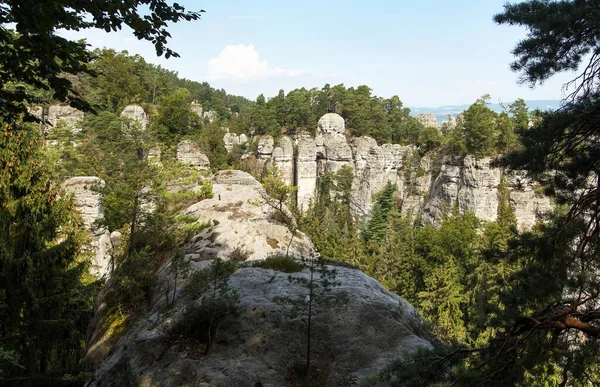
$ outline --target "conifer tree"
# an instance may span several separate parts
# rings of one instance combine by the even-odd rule
[[[19,380],[31,384],[58,383],[65,374],[79,374],[81,354],[91,303],[90,296],[83,281],[89,263],[80,255],[79,247],[83,241],[69,197],[60,194],[59,187],[52,181],[53,177],[40,152],[40,138],[37,129],[30,126],[19,127],[2,123],[0,135],[0,252],[0,346],[14,354],[19,367],[11,367],[3,372],[4,381]]]

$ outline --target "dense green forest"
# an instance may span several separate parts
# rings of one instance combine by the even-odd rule
[[[166,47],[166,23],[198,19],[200,15],[163,3],[153,11],[158,24],[151,28],[135,12],[120,20],[105,17],[112,11],[129,9],[127,4],[105,0],[92,7],[65,1],[47,2],[31,15],[15,12],[0,0],[0,45],[11,54],[0,58],[0,111],[3,116],[0,141],[0,317],[0,381],[20,385],[82,385],[90,376],[82,357],[94,297],[105,284],[88,275],[89,253],[83,247],[89,242],[69,197],[60,194],[60,181],[72,176],[91,175],[105,179],[103,225],[110,231],[121,231],[125,241],[114,256],[107,317],[108,340],[116,340],[147,310],[158,267],[167,259],[180,255],[178,247],[206,225],[194,223],[178,211],[213,194],[205,173],[189,169],[175,160],[175,145],[182,139],[194,139],[207,154],[214,169],[241,168],[257,172],[242,162],[240,152],[227,153],[223,145],[223,126],[236,133],[278,136],[316,130],[318,118],[331,109],[345,118],[349,136],[369,135],[381,143],[411,144],[434,157],[449,155],[499,156],[501,166],[524,169],[542,182],[559,204],[551,220],[519,235],[504,179],[499,186],[498,220],[489,223],[451,208],[438,226],[422,224],[417,214],[405,213],[394,197],[396,187],[390,183],[374,197],[375,205],[369,219],[353,219],[349,206],[353,172],[346,168],[319,177],[317,195],[307,212],[294,211],[300,228],[310,236],[324,258],[358,267],[416,306],[441,342],[432,352],[420,353],[385,370],[378,381],[393,385],[597,385],[600,378],[598,336],[600,201],[598,182],[599,73],[600,57],[597,25],[597,1],[525,2],[507,6],[495,22],[529,27],[529,35],[515,47],[516,62],[511,66],[534,85],[561,71],[578,67],[585,55],[591,56],[580,85],[561,110],[554,112],[529,112],[523,100],[516,100],[500,114],[488,109],[489,95],[475,101],[453,127],[427,128],[411,116],[398,97],[384,98],[373,95],[369,86],[326,85],[320,89],[298,89],[253,101],[212,88],[209,84],[179,78],[177,74],[146,62],[142,57],[107,49],[88,51],[83,43],[71,42],[47,32],[58,26],[115,28],[125,21],[141,38],[153,41],[159,54],[177,55]],[[59,122],[44,138],[27,110],[34,105],[68,102],[87,112],[79,134]],[[151,117],[148,131],[118,114],[131,103],[141,104]],[[266,190],[281,190],[283,202],[293,193],[270,175],[263,179]],[[217,114],[215,121],[198,115],[189,108],[192,101]],[[146,155],[158,143],[163,148],[159,166]],[[196,185],[196,191],[174,191],[169,185]],[[17,33],[4,27],[4,23],[17,23]],[[156,207],[152,212],[142,210],[149,201]],[[82,15],[91,13],[92,23]]]

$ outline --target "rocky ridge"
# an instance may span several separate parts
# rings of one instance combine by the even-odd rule
[[[445,157],[440,160],[433,160],[427,155],[421,155],[416,147],[396,144],[378,144],[371,137],[349,138],[345,137],[345,125],[342,117],[334,113],[328,113],[319,120],[316,138],[303,132],[293,137],[282,136],[275,146],[272,136],[263,136],[258,139],[258,160],[261,167],[271,162],[277,166],[285,183],[297,185],[297,206],[305,211],[314,197],[318,179],[323,173],[336,171],[345,166],[352,168],[355,177],[352,188],[351,205],[354,214],[358,216],[369,216],[372,206],[372,197],[389,182],[397,184],[397,198],[401,201],[403,211],[419,214],[425,223],[438,223],[446,211],[456,206],[461,212],[474,212],[481,220],[492,221],[496,219],[499,194],[498,190],[502,176],[506,178],[510,195],[510,203],[516,215],[520,230],[531,228],[536,222],[545,218],[553,209],[553,201],[539,192],[539,184],[528,178],[520,171],[506,171],[493,165],[493,159],[488,157],[479,159],[472,156],[460,157]]]
[[[293,378],[294,370],[305,359],[307,315],[301,306],[308,295],[308,289],[297,281],[289,281],[289,276],[309,280],[310,273],[308,268],[289,274],[251,264],[272,256],[280,256],[288,252],[293,257],[314,258],[317,254],[310,239],[302,233],[290,231],[289,227],[277,220],[261,186],[251,175],[240,171],[221,171],[213,177],[214,197],[194,204],[181,212],[209,225],[184,247],[191,270],[178,287],[175,302],[168,304],[164,295],[170,283],[169,260],[157,272],[158,282],[154,288],[150,308],[112,348],[101,323],[106,317],[107,307],[101,296],[97,301],[96,313],[91,328],[86,361],[97,369],[89,386],[139,385],[152,386],[192,385],[213,386],[283,386]],[[328,266],[328,270],[335,270],[335,286],[322,295],[322,304],[315,304],[312,320],[312,363],[319,371],[319,378],[327,385],[344,385],[359,383],[391,363],[421,348],[431,348],[436,340],[428,331],[417,311],[401,297],[386,290],[375,280],[353,268]],[[245,249],[246,262],[228,278],[228,287],[239,295],[239,314],[220,327],[217,340],[209,352],[204,352],[202,343],[191,339],[170,336],[171,327],[194,305],[209,293],[191,294],[185,288],[195,277],[193,273],[208,267],[215,258],[230,259],[235,249]],[[296,305],[280,301],[285,299],[296,300]],[[316,281],[322,280],[317,272]]]

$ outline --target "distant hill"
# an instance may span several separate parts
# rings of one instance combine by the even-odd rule
[[[451,114],[455,116],[467,109],[471,105],[465,104],[461,105],[451,105],[436,107],[410,107],[412,115],[427,113],[431,113],[435,114],[439,124],[440,123],[446,120],[449,114]],[[530,110],[538,109],[543,111],[546,110],[554,110],[560,107],[560,100],[528,100],[526,102]],[[493,110],[498,112],[502,112],[502,108],[498,103],[493,103],[488,106]]]

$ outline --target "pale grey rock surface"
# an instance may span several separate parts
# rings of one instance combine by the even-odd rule
[[[177,159],[181,162],[198,168],[199,169],[210,169],[210,163],[209,159],[207,155],[201,151],[200,147],[194,142],[190,140],[185,140],[180,142],[177,146]]]
[[[438,128],[438,123],[435,114],[431,113],[423,113],[421,114],[417,114],[415,117],[423,126],[428,127]]]
[[[297,205],[301,210],[306,211],[315,195],[317,174],[317,146],[315,140],[311,137],[307,135],[302,135],[298,138],[297,149],[296,174],[297,188]]]
[[[194,300],[181,296],[172,309],[164,309],[164,304],[156,300],[152,308],[111,351],[111,355],[95,373],[90,386],[140,385],[151,386],[198,385],[202,383],[212,386],[284,386],[290,369],[304,358],[306,317],[288,304],[275,302],[276,298],[305,299],[308,294],[306,288],[288,280],[288,274],[257,268],[242,268],[231,275],[228,285],[240,295],[240,316],[221,328],[218,341],[208,355],[200,356],[193,351],[195,343],[172,340],[167,334],[169,326]],[[328,370],[325,385],[346,385],[352,382],[357,384],[396,360],[401,359],[419,349],[431,348],[436,339],[429,333],[417,311],[402,298],[384,289],[382,285],[358,270],[339,267],[328,267],[337,271],[336,281],[341,283],[327,295],[328,304],[315,307],[312,322],[312,364],[327,364]],[[307,279],[309,274],[306,270],[291,275]]]
[[[264,259],[269,256],[278,255],[285,255],[289,244],[290,254],[300,257],[310,257],[316,254],[314,246],[305,234],[297,231],[293,234],[287,226],[275,219],[273,215],[275,211],[267,202],[268,198],[259,182],[246,172],[231,170],[218,172],[213,178],[213,198],[204,200],[185,209],[182,213],[197,218],[199,223],[207,223],[211,225],[194,237],[191,242],[184,247],[186,254],[195,254],[206,259],[218,258],[227,259],[234,250],[238,248],[248,253],[248,260]]]
[[[148,115],[140,105],[135,104],[133,105],[127,105],[121,113],[121,117],[130,119],[137,122],[141,125],[141,130],[146,130],[148,123]]]
[[[75,134],[81,131],[81,122],[84,117],[84,112],[69,106],[55,105],[51,106],[47,107],[47,115],[46,119],[50,125],[46,127],[46,133],[51,132],[53,127],[60,121],[64,122]],[[38,118],[42,120],[42,108],[38,107],[31,112]]]
[[[293,185],[294,181],[294,145],[290,137],[283,136],[278,142],[276,147],[273,150],[272,156],[274,164],[277,168],[282,179],[287,185]]]
[[[427,155],[422,155],[417,147],[394,144],[378,145],[374,139],[365,136],[348,140],[343,134],[345,125],[341,116],[329,112],[319,120],[317,136],[313,138],[303,131],[292,139],[284,135],[275,146],[272,136],[262,136],[258,143],[258,158],[261,169],[271,161],[278,166],[285,183],[297,185],[297,206],[303,211],[307,210],[311,201],[315,196],[318,177],[328,172],[336,172],[345,165],[355,171],[351,195],[351,209],[355,216],[370,216],[373,204],[373,195],[383,189],[388,182],[397,185],[396,199],[401,203],[403,212],[421,216],[425,223],[439,224],[444,214],[456,206],[462,212],[474,212],[481,220],[492,221],[496,219],[498,208],[498,187],[503,175],[509,180],[510,202],[516,215],[519,229],[524,230],[530,228],[537,222],[546,218],[553,209],[552,200],[534,191],[538,184],[527,179],[516,172],[506,172],[501,168],[493,166],[491,158],[459,157],[445,157],[441,160],[433,160]],[[449,116],[449,121],[444,123],[443,130],[448,130],[462,120],[460,114],[456,120]],[[419,118],[428,126],[434,126],[435,116],[425,115]],[[296,152],[292,152],[295,142]]]
[[[101,191],[105,184],[100,178],[91,176],[85,176],[81,177],[74,177],[67,180],[62,184],[62,188],[65,193],[73,195],[75,208],[81,216],[84,226],[91,233],[91,249],[94,253],[90,272],[98,277],[102,277],[108,274],[111,258],[112,246],[110,234],[106,229],[97,226],[97,221],[104,219],[103,203],[103,199]]]
[[[238,134],[232,133],[226,133],[223,138],[225,147],[228,152],[231,152],[234,148],[236,146],[240,146],[246,144],[248,141],[248,137],[244,134],[236,135]]]
[[[333,113],[327,113],[319,119],[318,124],[318,129],[320,134],[344,134],[345,130],[345,122],[343,118],[339,114]]]

